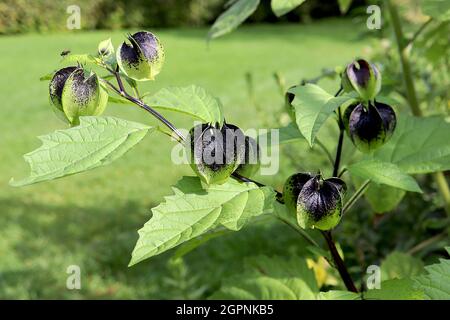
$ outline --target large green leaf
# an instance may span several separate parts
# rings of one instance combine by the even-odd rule
[[[313,270],[308,268],[306,262],[303,258],[295,257],[288,258],[259,256],[247,260],[244,272],[223,281],[220,290],[211,296],[211,299],[240,299],[263,300],[287,300],[310,299],[315,299],[318,292],[318,287]]]
[[[206,191],[197,177],[184,177],[173,187],[174,195],[165,197],[164,202],[152,209],[153,216],[139,231],[139,238],[133,251],[130,265],[133,265],[145,259],[161,253],[187,241],[203,234],[221,225],[228,229],[236,231],[242,228],[248,220],[255,216],[271,212],[273,203],[275,199],[275,193],[269,188],[258,188],[254,183],[241,183],[231,179],[222,185],[210,185]]]
[[[143,139],[146,134],[154,129],[146,125],[112,117],[90,117],[80,117],[80,125],[64,130],[58,130],[50,134],[38,137],[44,143],[37,149],[25,155],[25,160],[30,164],[31,172],[29,177],[18,181],[11,180],[10,184],[14,186],[22,186],[53,179],[77,173],[108,164],[121,156]]]
[[[306,1],[304,0],[272,0],[271,2],[271,6],[272,10],[277,17],[279,17],[291,11]]]
[[[438,20],[449,20],[450,18],[450,1],[446,0],[422,0],[421,2],[421,6],[424,13]]]
[[[403,190],[385,185],[374,184],[370,184],[364,195],[366,199],[369,203],[373,210],[378,213],[384,213],[393,210],[401,201],[406,193],[404,190]]]
[[[390,254],[382,261],[381,266],[381,278],[384,280],[399,279],[408,278],[419,275],[424,272],[424,266],[422,261],[408,254],[400,252],[395,251]]]
[[[188,241],[179,246],[176,250],[171,258],[171,259],[176,260],[183,257],[200,246],[213,239],[227,234],[231,232],[231,230],[227,229],[223,229],[219,230],[215,230],[204,234]]]
[[[450,259],[440,259],[440,263],[424,267],[428,273],[428,274],[420,276],[413,278],[416,284],[416,288],[423,290],[426,298],[430,299],[449,300],[450,298]],[[448,254],[450,254],[450,247],[446,247]]]
[[[374,289],[367,291],[364,295],[364,299],[371,300],[421,300],[424,298],[423,291],[415,287],[413,280],[406,278],[404,279],[396,279],[384,281],[380,283],[380,289]]]
[[[273,135],[271,130],[266,133],[261,134],[258,140],[262,140],[267,141],[266,146],[272,146],[279,145],[296,142],[302,139],[304,139],[298,128],[296,124],[291,122],[287,126],[275,129],[278,133],[276,137]]]
[[[296,123],[300,131],[307,141],[312,146],[315,138],[319,130],[331,114],[340,106],[348,102],[354,98],[354,95],[350,94],[338,97],[334,97],[315,84],[308,84],[301,86],[296,86],[288,91],[296,96],[295,97],[292,103],[295,110]]]
[[[370,180],[375,183],[387,185],[408,191],[418,192],[422,192],[416,181],[410,176],[401,171],[395,164],[384,162],[374,159],[370,159],[366,160],[363,160],[349,166],[348,171],[352,174],[361,178]]]
[[[400,114],[398,118],[398,124],[394,134],[390,141],[379,149],[374,152],[374,158],[387,162],[391,162],[397,165],[402,171],[410,174],[427,173],[441,171],[450,170],[450,124],[440,117],[433,117],[419,118],[407,115]]]
[[[217,18],[210,30],[208,34],[208,39],[213,39],[221,36],[226,34],[230,32],[236,28],[243,22],[255,11],[259,4],[261,0],[237,0],[224,12]]]
[[[190,115],[190,116],[203,122],[218,123],[223,123],[223,115],[221,103],[218,99],[210,94],[203,88],[193,85],[185,87],[177,87],[163,88],[153,95],[144,98],[144,102],[156,109],[163,109]]]

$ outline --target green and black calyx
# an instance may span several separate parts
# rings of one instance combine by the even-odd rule
[[[256,173],[259,168],[259,147],[256,141],[252,138],[244,135],[242,131],[235,125],[225,123],[222,125],[200,124],[192,128],[189,134],[187,147],[190,158],[190,164],[195,173],[200,177],[202,181],[208,184],[222,184],[234,173],[248,177]]]
[[[50,82],[49,88],[50,100],[53,107],[58,116],[72,125],[78,125],[80,116],[92,116],[101,115],[105,109],[108,101],[108,94],[101,84],[99,78],[95,73],[89,72],[80,67],[71,66],[63,68],[57,71]]]
[[[159,74],[163,65],[165,56],[163,47],[159,40],[153,33],[146,31],[141,31],[128,36],[129,43],[123,42],[121,46],[118,48],[116,58],[121,70],[129,77],[135,80],[140,81],[154,80],[155,76]]]
[[[298,173],[289,177],[285,183],[283,191],[283,197],[285,204],[290,212],[296,215],[297,222],[301,228],[316,228],[322,230],[329,230],[335,227],[340,221],[342,214],[343,198],[346,191],[346,185],[340,178],[335,178],[323,179],[320,174],[316,175],[308,173]]]
[[[348,65],[342,76],[342,86],[346,92],[354,91],[358,93],[360,101],[347,107],[343,116],[343,123],[347,133],[356,148],[363,152],[370,152],[378,148],[387,142],[393,134],[396,126],[396,115],[394,109],[389,105],[379,102],[375,99],[381,88],[381,73],[375,65],[362,59],[359,59]]]
[[[396,126],[396,115],[394,110],[389,105],[377,102],[370,102],[367,107],[360,103],[349,106],[345,111],[343,120],[346,127],[347,134],[358,149],[364,152],[369,152],[376,149],[386,143],[392,136]]]

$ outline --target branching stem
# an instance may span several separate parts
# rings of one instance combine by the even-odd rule
[[[322,234],[326,241],[336,267],[346,287],[349,291],[357,293],[358,291],[339,253],[333,240],[331,231],[322,231]]]
[[[363,195],[367,188],[370,183],[370,180],[366,180],[360,187],[352,196],[344,206],[342,210],[342,214],[343,214],[350,209],[357,200]]]

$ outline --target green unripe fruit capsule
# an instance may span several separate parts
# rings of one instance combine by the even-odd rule
[[[64,112],[62,104],[62,92],[67,79],[70,75],[73,72],[78,68],[71,65],[71,67],[62,68],[56,72],[51,80],[49,85],[49,89],[50,103],[54,107],[54,111],[59,118],[66,122],[69,122]]]
[[[260,167],[260,149],[258,144],[255,139],[245,135],[245,147],[244,156],[241,163],[235,171],[237,173],[242,176],[247,177],[251,177],[256,174]]]
[[[341,84],[345,92],[356,91],[363,101],[372,101],[379,92],[381,88],[381,75],[378,69],[374,64],[370,63],[362,59],[353,62],[346,67],[346,69],[342,75],[342,80]]]
[[[297,202],[298,196],[304,185],[308,181],[313,178],[313,175],[309,173],[296,173],[288,178],[284,184],[283,193],[283,199],[285,204],[289,211],[296,214],[297,210]]]
[[[102,114],[107,105],[108,95],[105,89],[100,84],[98,76],[94,73],[86,74],[85,70],[80,67],[67,67],[56,72],[49,85],[50,98],[51,104],[55,107],[55,111],[59,117],[73,125],[79,124],[79,116],[94,116]]]
[[[123,42],[121,46],[118,48],[116,56],[117,62],[121,70],[129,77],[138,81],[143,81],[154,80],[155,76],[160,73],[162,67],[164,62],[164,50],[158,38],[153,33],[146,31],[141,31],[128,36],[129,43]]]
[[[245,136],[239,128],[233,125],[224,123],[221,129],[218,125],[214,126],[207,124],[200,124],[191,129],[189,135],[188,152],[190,155],[190,164],[192,168],[200,178],[204,182],[208,184],[223,184],[237,168],[244,158],[245,146]]]
[[[387,142],[392,136],[396,126],[396,114],[392,107],[386,104],[376,102],[373,104],[370,102],[368,108],[361,104],[355,104],[348,106],[344,113],[343,120],[348,135],[356,147],[363,152],[369,152],[378,148]]]
[[[285,184],[283,192],[283,197],[285,204],[290,212],[295,213],[299,226],[303,228],[316,228],[322,230],[329,230],[335,227],[340,221],[342,214],[342,203],[346,188],[345,183],[340,179],[336,178],[332,178],[324,180],[318,175],[314,176],[308,173],[298,173],[288,178]]]

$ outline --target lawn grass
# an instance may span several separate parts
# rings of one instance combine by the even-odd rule
[[[127,264],[137,237],[136,231],[150,218],[150,209],[170,193],[170,186],[182,175],[192,174],[188,166],[173,166],[170,159],[171,143],[162,135],[154,134],[112,165],[58,180],[17,189],[7,186],[11,177],[21,178],[28,173],[28,167],[22,158],[23,154],[37,148],[40,143],[35,137],[65,126],[53,114],[48,103],[48,82],[39,82],[39,77],[58,67],[59,53],[66,48],[75,53],[95,52],[98,41],[111,37],[117,47],[126,32],[99,31],[43,35],[36,34],[0,37],[0,94],[1,108],[0,215],[0,298],[179,298],[204,296],[218,284],[220,274],[233,271],[232,265],[238,268],[244,256],[261,253],[273,254],[286,246],[295,251],[294,236],[283,226],[255,226],[236,234],[214,240],[190,255],[185,264],[167,263],[170,252],[128,269]],[[288,86],[298,83],[300,79],[317,75],[323,67],[334,67],[361,55],[364,43],[356,39],[358,27],[345,20],[328,20],[306,26],[288,25],[242,27],[231,35],[206,45],[204,38],[207,29],[162,30],[157,32],[166,49],[166,63],[156,82],[144,84],[144,91],[153,91],[166,86],[197,84],[206,88],[220,98],[224,105],[227,121],[245,128],[259,128],[267,120],[263,114],[256,114],[247,94],[244,74],[249,71],[254,77],[257,102],[264,111],[279,110],[282,100],[271,74],[278,70],[285,78]],[[155,121],[138,109],[121,105],[110,105],[105,113],[151,124]],[[82,290],[66,290],[66,267],[72,264],[79,265],[82,271]],[[177,125],[187,128],[192,124],[191,120],[171,115]],[[275,178],[262,178],[280,185],[286,175]],[[333,82],[323,82],[331,93]]]

